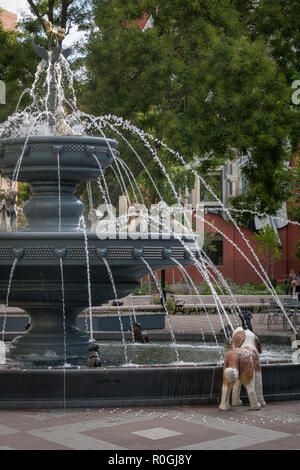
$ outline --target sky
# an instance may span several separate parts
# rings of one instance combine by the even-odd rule
[[[0,7],[9,11],[15,13],[19,16],[22,12],[23,11],[29,11],[27,0],[0,0]]]
[[[27,0],[0,0],[0,8],[6,9],[6,10],[17,14],[19,19],[24,11],[25,12],[29,13],[30,11]],[[77,31],[77,27],[73,27],[69,34],[64,41],[63,44],[66,48],[70,46],[80,39],[83,39],[83,33]]]

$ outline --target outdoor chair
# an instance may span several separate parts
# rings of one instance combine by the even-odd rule
[[[284,304],[286,308],[288,315],[295,327],[297,325],[298,321],[297,321],[300,316],[300,302],[297,300],[299,299],[285,299]]]
[[[272,330],[272,325],[279,325],[279,320],[282,320],[282,327],[283,329],[287,329],[288,323],[286,315],[284,313],[278,304],[274,301],[270,301],[268,307],[268,328]],[[288,317],[291,317],[291,315],[288,308],[285,307],[285,310]]]
[[[260,298],[260,305],[257,313],[260,313],[259,324],[263,324],[266,318],[268,318],[268,314],[269,310],[268,309],[268,302],[270,302],[270,298],[267,302],[264,298]]]
[[[267,323],[268,327],[271,331],[272,327],[272,325],[278,325],[279,323],[280,314],[278,306],[276,302],[272,301],[271,300],[268,304],[268,316]]]
[[[172,295],[171,297],[173,298],[174,302],[174,309],[173,313],[174,315],[178,313],[185,314],[189,315],[194,312],[199,313],[201,308],[203,308],[203,306],[200,300],[198,295]]]

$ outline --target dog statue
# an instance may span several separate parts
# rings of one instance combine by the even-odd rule
[[[225,411],[230,410],[230,396],[232,390],[232,406],[237,406],[243,404],[240,398],[241,384],[245,387],[247,392],[250,404],[250,410],[258,410],[262,407],[267,406],[263,396],[261,367],[258,355],[262,352],[260,342],[256,335],[251,331],[239,327],[234,330],[232,338],[231,349],[226,353],[224,361],[222,395],[221,402],[219,406],[220,410]]]
[[[149,339],[148,335],[147,335],[142,332],[142,327],[140,323],[135,323],[134,326],[133,330],[134,336],[134,341],[137,343],[149,343]]]
[[[62,42],[65,37],[65,29],[63,28],[57,28],[49,21],[45,21],[44,23],[46,34],[49,38],[55,39],[60,42]]]
[[[88,368],[102,367],[101,366],[101,361],[99,355],[99,345],[93,342],[88,345]]]

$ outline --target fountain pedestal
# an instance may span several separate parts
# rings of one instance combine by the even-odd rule
[[[55,361],[64,359],[73,360],[84,355],[87,350],[89,339],[88,335],[76,327],[76,318],[80,312],[81,308],[68,308],[65,314],[65,325],[63,321],[62,308],[61,303],[57,303],[26,307],[26,311],[31,319],[30,328],[26,333],[15,338],[10,345],[10,356],[22,359],[26,358],[35,362]]]

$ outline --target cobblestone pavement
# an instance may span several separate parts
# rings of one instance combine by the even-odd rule
[[[152,408],[108,408],[85,410],[48,410],[0,411],[0,450],[101,450],[112,451],[113,456],[117,450],[179,450],[183,451],[204,450],[300,450],[300,401],[270,403],[260,411],[249,411],[247,406],[240,406],[226,412],[220,412],[217,406],[179,406]]]

